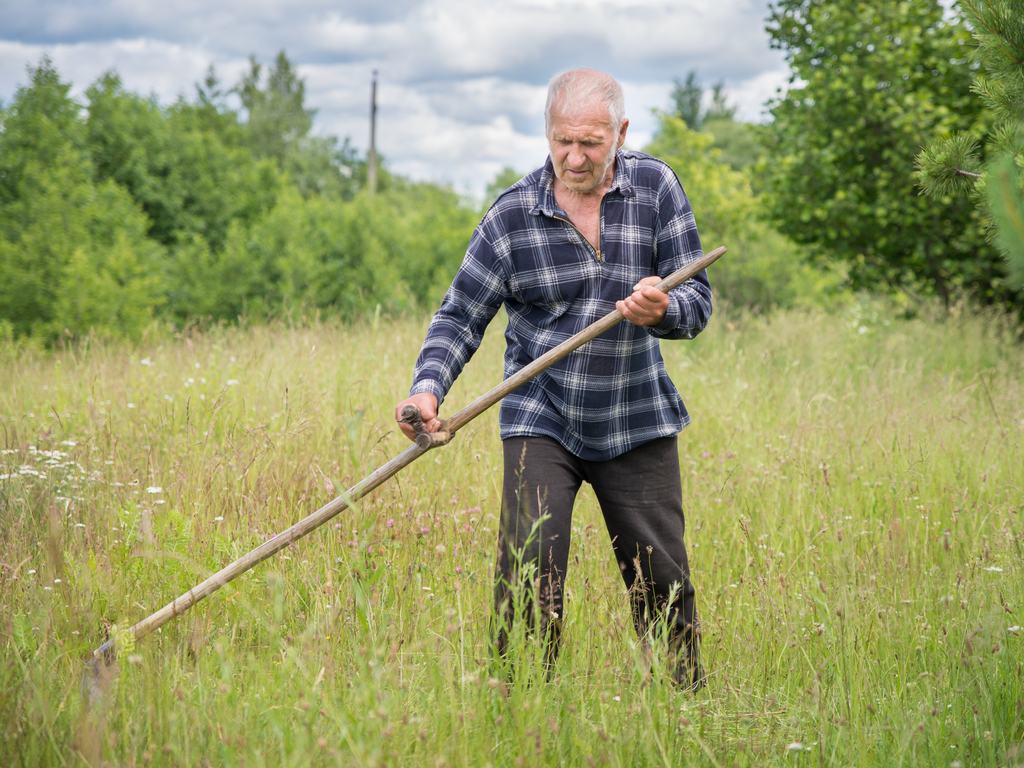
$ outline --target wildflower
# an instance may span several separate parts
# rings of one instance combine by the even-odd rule
[[[393,519],[389,519],[386,524],[388,528],[392,528],[395,524],[395,520]]]
[[[985,570],[989,572],[1003,572],[1003,569],[1001,567],[991,566],[993,567],[988,567],[983,570]]]
[[[803,751],[803,744],[798,741],[794,741],[787,746],[787,751]]]
[[[213,521],[220,522],[224,520],[223,516],[216,516]]]
[[[153,367],[155,365],[148,357],[144,358],[140,361],[141,365]]]
[[[707,452],[703,452],[702,455],[703,458],[707,458],[711,457],[711,454]]]
[[[26,572],[30,575],[36,574],[37,571],[35,569],[31,569]]]
[[[155,494],[162,493],[162,488],[155,486],[146,487],[146,491],[151,494]]]

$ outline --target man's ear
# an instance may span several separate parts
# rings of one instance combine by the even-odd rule
[[[629,123],[628,117],[627,119],[623,119],[619,132],[617,144],[617,148],[621,148],[623,146],[625,139]]]

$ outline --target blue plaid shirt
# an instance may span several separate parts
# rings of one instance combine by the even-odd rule
[[[691,207],[671,167],[643,153],[619,150],[612,187],[601,202],[599,255],[574,226],[555,201],[551,160],[504,192],[487,212],[472,237],[463,262],[430,326],[414,370],[411,394],[432,392],[440,403],[480,343],[486,327],[503,303],[508,315],[504,372],[506,379],[538,357],[615,309],[615,302],[630,295],[639,279],[654,275],[664,277],[703,255]],[[503,399],[499,418],[501,438],[545,435],[558,440],[568,451],[585,460],[604,461],[653,439],[676,434],[691,421],[680,396],[665,370],[658,339],[692,338],[706,326],[712,310],[712,293],[705,271],[671,292],[665,320],[657,327],[643,328],[624,321],[574,352]]]

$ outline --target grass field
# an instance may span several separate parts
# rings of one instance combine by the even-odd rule
[[[765,319],[719,313],[699,340],[662,344],[667,365],[695,420],[679,439],[690,551],[711,684],[697,695],[679,692],[649,671],[632,630],[625,595],[592,494],[585,490],[577,506],[563,651],[552,682],[526,662],[511,682],[495,676],[487,652],[501,460],[495,412],[486,414],[351,510],[137,644],[124,643],[120,672],[97,708],[85,710],[81,676],[92,649],[330,499],[407,446],[392,423],[393,404],[404,397],[426,320],[211,331],[124,347],[93,344],[51,354],[0,348],[0,765],[364,766],[829,765],[1024,766],[1024,352],[1000,323],[971,315],[905,321],[866,301],[834,314],[781,314]],[[500,381],[502,340],[497,324],[444,406],[448,414]],[[525,640],[517,651],[527,657],[538,650]]]

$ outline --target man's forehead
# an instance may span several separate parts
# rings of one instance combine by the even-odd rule
[[[569,131],[573,132],[602,130],[606,129],[614,130],[608,108],[601,100],[597,99],[576,109],[566,110],[556,103],[552,107],[550,128],[555,131]]]

